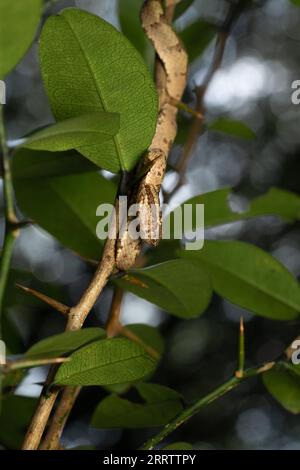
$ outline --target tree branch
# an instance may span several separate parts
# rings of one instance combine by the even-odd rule
[[[109,316],[108,315],[108,320],[106,326],[106,330],[108,338],[114,337],[120,334],[122,327],[120,320],[120,316],[123,297],[124,293],[122,289],[116,286],[114,289]]]
[[[102,259],[98,267],[90,284],[84,293],[77,305],[70,309],[66,331],[77,330],[81,328],[88,314],[94,305],[98,297],[102,291],[114,269],[115,263],[115,239],[107,238]],[[23,445],[23,450],[34,450],[38,448],[47,423],[60,389],[56,387],[49,388],[51,385],[58,368],[56,365],[51,368],[41,395],[37,409],[33,417],[25,438]],[[114,228],[112,223],[112,230]]]
[[[60,438],[65,425],[71,411],[78,395],[80,393],[81,387],[74,387],[66,386],[63,391],[61,398],[50,425],[43,442],[41,446],[41,450],[58,450],[60,447]]]
[[[226,44],[234,24],[245,7],[245,3],[244,0],[240,0],[239,2],[230,6],[228,13],[223,24],[220,28],[216,43],[211,65],[202,84],[195,89],[196,98],[195,115],[191,123],[183,150],[178,162],[175,166],[175,169],[179,176],[177,183],[171,191],[165,194],[165,202],[167,203],[179,188],[184,184],[185,176],[189,161],[198,138],[202,134],[205,114],[204,99],[206,92],[215,74],[219,69],[222,63]]]

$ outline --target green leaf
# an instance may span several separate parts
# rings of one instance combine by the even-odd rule
[[[180,251],[178,255],[204,269],[211,275],[214,289],[219,295],[240,306],[266,317],[279,320],[289,320],[297,317],[300,310],[300,291],[298,282],[286,268],[270,255],[257,247],[250,244],[238,241],[206,241],[202,250],[198,251]]]
[[[141,339],[143,343],[155,350],[160,357],[164,351],[164,341],[158,329],[149,325],[145,324],[130,324],[125,327],[132,332]]]
[[[80,149],[83,155],[98,165],[110,171],[132,170],[151,142],[156,126],[158,103],[156,89],[147,67],[138,53],[128,40],[111,25],[100,18],[87,12],[69,7],[58,16],[50,17],[46,22],[41,35],[40,51],[42,74],[54,116],[59,121],[93,111],[101,111],[120,113],[120,131],[113,139],[98,145],[93,145]]]
[[[136,269],[132,270],[121,279],[117,280],[116,283],[125,290],[129,291],[140,297],[149,301],[155,304],[178,317],[185,318],[190,318],[195,317],[204,312],[210,301],[212,293],[211,283],[210,279],[202,269],[182,260],[172,260],[157,265],[141,269]]]
[[[174,16],[174,20],[175,20],[184,14],[189,7],[194,3],[194,0],[182,0],[178,2],[175,8]]]
[[[162,239],[159,244],[155,249],[150,250],[147,253],[147,266],[151,266],[167,261],[178,258],[177,251],[181,248],[181,244],[180,240],[176,239],[177,240],[169,239]]]
[[[42,11],[42,0],[1,0],[0,7],[0,79],[3,79],[18,63],[24,55],[34,39]]]
[[[77,148],[82,152],[85,146],[95,145],[99,145],[115,136],[119,129],[120,118],[119,114],[115,113],[97,112],[99,113],[85,114],[74,118],[70,118],[50,126],[42,130],[37,132],[31,136],[21,145],[23,147],[35,150],[58,151],[64,151]]]
[[[181,396],[175,391],[164,386],[153,384],[147,384],[143,383],[135,386],[144,403],[136,403],[120,397],[114,394],[109,396],[100,402],[95,411],[92,418],[91,425],[98,428],[142,428],[160,426],[167,424],[168,422],[182,411]]]
[[[114,182],[106,179],[86,166],[85,159],[73,153],[56,154],[51,152],[38,152],[26,150],[20,150],[13,157],[13,168],[14,186],[19,207],[25,215],[32,219],[64,245],[84,257],[98,259],[101,253],[103,242],[96,237],[96,226],[100,219],[96,214],[96,210],[99,205],[104,203],[113,204],[116,192],[116,186]],[[43,176],[47,172],[51,173],[49,177]],[[86,167],[84,174],[79,172]],[[63,176],[54,176],[61,172]]]
[[[25,431],[35,410],[37,402],[35,398],[14,395],[10,395],[1,399],[0,426],[0,443],[8,449],[19,449],[24,438]]]
[[[248,212],[249,216],[255,216],[271,214],[272,215],[277,215],[281,217],[289,222],[293,222],[300,219],[300,197],[294,193],[286,191],[276,188],[271,188],[266,194],[256,198],[252,201],[251,206]]]
[[[164,351],[164,341],[158,329],[149,325],[145,324],[130,324],[126,325],[126,329],[130,331],[139,338],[140,342],[136,341],[140,345],[145,348],[146,352],[147,352],[156,359],[160,359]],[[129,382],[125,383],[105,387],[109,392],[114,393],[121,394],[126,392],[133,385]],[[150,374],[142,378],[142,381],[149,380],[152,374]],[[151,347],[152,351],[149,351]]]
[[[297,375],[292,373],[286,368],[279,365],[274,367],[269,371],[263,374],[263,382],[269,392],[274,398],[277,401],[286,409],[290,412],[296,414],[300,413],[300,379]]]
[[[171,444],[163,448],[163,450],[193,450],[193,446],[190,444],[186,442],[178,442]]]
[[[107,336],[103,329],[94,327],[95,328],[85,328],[78,331],[69,331],[49,337],[36,343],[26,352],[26,357],[32,358],[37,357],[41,358],[44,357],[48,358],[57,357],[70,354],[76,350],[92,342],[102,340]]]
[[[200,19],[190,25],[179,34],[183,42],[189,57],[189,61],[191,62],[202,54],[206,48],[215,36],[216,34],[216,28],[210,23],[202,19]]]
[[[155,55],[153,47],[147,37],[141,25],[140,17],[140,13],[144,0],[118,0],[118,9],[121,29],[124,34],[128,39],[135,47],[144,58],[149,65],[153,65]]]
[[[242,122],[225,118],[221,118],[216,121],[208,125],[208,129],[211,130],[224,133],[229,134],[233,136],[248,140],[254,140],[256,137],[255,133],[248,126]]]
[[[299,7],[300,7],[300,0],[290,0],[290,1],[294,6]]]
[[[13,177],[16,179],[35,179],[46,178],[89,172],[93,171],[95,172],[99,170],[97,166],[85,158],[75,151],[55,152],[39,151],[35,151],[24,149],[18,149],[15,154],[12,163]]]
[[[112,339],[106,339],[86,346],[73,353],[69,362],[62,364],[55,377],[55,383],[65,385],[105,385],[122,384],[126,382],[133,382],[141,379],[153,371],[156,365],[156,361],[148,355],[142,347],[135,343],[124,338],[114,338]]]
[[[204,220],[206,228],[211,226],[220,225],[259,216],[274,215],[278,216],[289,222],[297,221],[300,217],[300,200],[299,196],[287,191],[276,188],[271,188],[267,193],[252,200],[249,209],[243,212],[235,212],[230,208],[229,199],[232,193],[229,188],[213,191],[200,195],[194,197],[186,201],[167,216],[164,220],[164,224],[170,224],[170,232],[173,237],[175,224],[181,223],[183,227],[184,205],[192,205],[192,218],[191,229],[194,230],[200,228],[199,224],[202,221],[197,221],[196,214],[196,210],[197,204],[204,204]]]

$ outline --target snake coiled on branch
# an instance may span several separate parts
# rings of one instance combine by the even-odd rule
[[[181,99],[186,85],[188,60],[187,54],[167,15],[167,11],[173,11],[177,2],[173,0],[166,0],[165,11],[160,0],[146,0],[141,10],[141,23],[146,35],[152,43],[157,55],[155,79],[159,98],[159,111],[156,129],[152,142],[142,159],[138,172],[143,175],[134,188],[132,202],[139,205],[140,239],[133,239],[128,229],[130,216],[127,220],[127,227],[119,237],[116,253],[116,267],[120,270],[127,270],[131,268],[140,252],[143,241],[148,244],[154,246],[158,244],[160,238],[161,224],[161,216],[159,195],[165,172],[168,155],[175,139],[177,131],[176,118],[178,110],[177,104]]]

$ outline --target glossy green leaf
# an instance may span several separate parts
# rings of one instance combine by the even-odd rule
[[[95,342],[76,351],[70,356],[71,360],[60,367],[55,377],[55,383],[65,385],[105,385],[122,384],[126,382],[133,382],[141,379],[152,372],[156,365],[156,361],[148,355],[142,347],[135,343],[124,338],[114,338]]]
[[[210,23],[202,19],[200,19],[190,25],[185,29],[179,33],[189,57],[189,61],[191,62],[202,54],[206,48],[215,36],[216,34],[216,28]]]
[[[173,260],[145,268],[132,270],[121,279],[117,280],[116,283],[125,290],[129,291],[142,298],[157,305],[170,313],[183,318],[190,318],[198,316],[205,311],[211,299],[212,291],[210,277],[200,268],[182,260]]]
[[[181,396],[176,391],[161,385],[141,383],[135,386],[144,403],[136,403],[120,397],[114,394],[109,396],[100,402],[95,411],[92,418],[91,425],[100,428],[140,428],[160,426],[167,424],[168,422],[182,411]]]
[[[35,410],[38,399],[29,397],[13,395],[9,395],[1,400],[0,425],[0,444],[9,449],[19,449],[23,441],[26,429]]]
[[[193,446],[190,444],[186,442],[175,442],[177,443],[170,444],[167,446],[162,449],[164,450],[193,450]]]
[[[22,58],[30,46],[36,33],[42,10],[42,0],[1,0],[0,5],[0,79],[3,79],[18,63]]]
[[[158,105],[156,89],[146,65],[136,50],[126,38],[111,25],[100,18],[87,12],[69,7],[59,15],[48,19],[43,29],[40,44],[40,51],[42,75],[53,112],[58,121],[92,111],[101,111],[120,113],[120,131],[113,139],[98,145],[92,145],[80,150],[85,156],[98,165],[110,171],[131,170],[136,164],[144,151],[148,148],[155,131]]]
[[[263,374],[263,382],[270,394],[286,409],[292,413],[296,414],[300,413],[300,377],[295,374],[291,372],[286,368],[282,366],[275,366],[269,371]]]
[[[97,207],[103,203],[113,204],[117,187],[114,182],[106,179],[97,173],[90,171],[94,166],[89,163],[86,167],[85,159],[79,155],[72,153],[64,153],[40,152],[29,150],[19,150],[13,158],[13,169],[14,185],[18,204],[24,215],[30,218],[56,238],[65,246],[87,258],[99,259],[102,248],[102,241],[96,237],[96,226],[100,219],[96,214]],[[47,171],[52,176],[46,177]],[[84,173],[79,172],[86,168]],[[59,173],[63,176],[54,176]]]
[[[167,261],[178,258],[177,251],[181,248],[181,244],[180,240],[176,239],[177,240],[169,239],[162,239],[159,244],[155,249],[150,250],[147,253],[147,266],[150,266]]]
[[[120,118],[119,114],[115,113],[97,112],[99,113],[85,114],[74,118],[70,118],[52,125],[31,135],[22,145],[23,147],[35,150],[56,151],[64,151],[77,148],[83,153],[86,146],[95,145],[99,145],[108,140],[112,139],[119,131]]]
[[[211,275],[214,289],[219,295],[240,306],[266,317],[279,320],[289,320],[297,317],[300,310],[300,290],[298,282],[285,267],[269,254],[253,245],[238,241],[205,241],[203,250],[197,251],[188,251],[182,250],[178,253],[185,259],[207,271]]]
[[[255,140],[256,136],[252,129],[243,122],[225,118],[221,118],[216,121],[208,125],[208,129],[211,130],[224,133],[240,138],[247,140]]]
[[[27,358],[37,357],[41,358],[44,357],[48,358],[53,357],[58,357],[70,354],[76,350],[92,342],[102,340],[107,336],[103,329],[94,327],[95,328],[85,328],[78,331],[69,331],[49,337],[34,344],[26,353]]]
[[[121,28],[123,33],[135,47],[144,58],[149,65],[153,65],[154,61],[154,50],[152,45],[148,39],[141,25],[140,17],[140,13],[144,0],[118,0],[118,10]]]
[[[297,221],[300,217],[300,199],[298,195],[276,188],[271,188],[267,193],[252,200],[250,204],[249,209],[243,212],[234,212],[230,205],[231,189],[225,188],[196,196],[186,201],[167,216],[164,221],[166,225],[170,224],[171,234],[174,234],[174,224],[180,223],[183,227],[184,205],[192,205],[192,218],[191,229],[194,230],[201,227],[198,224],[202,222],[196,219],[196,210],[197,204],[204,204],[204,222],[206,228],[211,226],[220,225],[259,216],[274,215],[278,216],[289,222]]]
[[[130,324],[126,325],[126,329],[133,333],[137,337],[136,342],[142,346],[150,355],[159,360],[162,355],[164,351],[164,341],[158,329],[149,325],[145,324]],[[120,394],[124,393],[129,390],[132,384],[129,382],[121,384],[113,385],[105,387],[109,392],[114,393]],[[148,375],[142,378],[143,381],[151,379],[152,372]],[[133,340],[135,338],[130,338]]]
[[[16,179],[36,179],[68,175],[93,171],[95,172],[99,170],[97,166],[85,158],[75,151],[54,152],[40,151],[36,151],[25,149],[19,149],[15,154],[13,160],[13,177]]]

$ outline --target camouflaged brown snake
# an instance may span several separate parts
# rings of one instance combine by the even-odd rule
[[[116,267],[120,270],[126,270],[132,267],[141,250],[142,241],[150,245],[155,246],[159,243],[161,224],[160,204],[159,195],[166,168],[167,158],[175,138],[177,130],[176,119],[178,110],[177,104],[181,99],[186,85],[188,58],[185,50],[180,40],[169,21],[160,0],[146,0],[141,10],[141,22],[146,35],[152,43],[159,59],[156,65],[156,84],[159,96],[159,113],[155,135],[149,148],[145,154],[139,167],[139,172],[143,175],[136,185],[133,191],[134,195],[133,202],[139,204],[140,239],[132,239],[128,230],[124,230],[117,243],[116,258]],[[165,9],[175,9],[176,0],[166,0]]]

